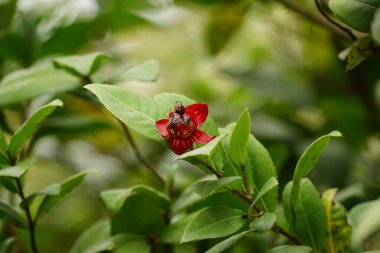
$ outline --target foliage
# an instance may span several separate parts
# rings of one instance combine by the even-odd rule
[[[160,1],[86,0],[31,4],[26,0],[2,0],[0,4],[0,252],[142,253],[207,252],[297,252],[301,253],[364,252],[379,249],[379,204],[380,110],[378,58],[380,54],[380,0],[278,1],[208,1],[202,0]],[[174,155],[156,127],[156,121],[162,119],[176,120],[170,113],[177,101],[186,106],[199,102],[208,104],[207,118],[200,130],[215,138],[178,156]],[[192,127],[190,118],[180,124]],[[334,60],[339,56],[347,64]]]

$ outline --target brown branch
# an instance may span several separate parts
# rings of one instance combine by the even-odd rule
[[[138,161],[142,164],[157,178],[160,183],[164,185],[165,183],[165,181],[157,172],[142,156],[140,152],[137,147],[136,143],[135,143],[129,130],[125,124],[119,120],[120,125],[121,125],[124,132],[126,136],[128,141],[130,144],[133,150]]]
[[[289,9],[297,13],[303,17],[309,20],[326,28],[331,31],[335,34],[343,38],[347,38],[348,33],[347,35],[346,31],[342,31],[342,30],[325,19],[320,15],[318,15],[311,11],[298,4],[292,0],[276,0],[279,2]]]
[[[315,0],[315,3],[318,10],[325,18],[325,19],[338,28],[344,32],[354,41],[358,40],[357,39],[357,38],[349,28],[343,26],[334,20],[329,16],[327,14],[323,9],[323,8],[320,3],[319,0]]]
[[[281,234],[297,245],[301,245],[301,243],[298,238],[291,234],[283,228],[278,224],[274,222],[273,228],[272,228],[274,232]],[[252,197],[245,192],[241,190],[233,189],[230,190],[246,202],[251,206],[253,204],[253,200]],[[225,176],[220,172],[215,168],[215,167],[210,164],[206,162],[205,163],[207,168],[215,175],[219,178],[223,178]],[[258,206],[254,205],[253,206],[254,210],[259,214],[263,214],[263,212]]]

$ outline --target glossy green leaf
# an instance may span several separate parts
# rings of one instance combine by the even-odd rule
[[[21,162],[20,162],[14,166],[5,168],[1,170],[0,171],[0,177],[13,178],[21,178],[34,163],[36,161],[31,159],[29,160],[25,160]]]
[[[283,245],[271,249],[265,252],[268,253],[311,253],[313,249],[307,246],[295,246],[287,245]]]
[[[11,253],[12,251],[12,249],[16,242],[16,239],[12,237],[11,237],[9,238],[8,238],[2,242],[0,244],[0,253]]]
[[[10,222],[14,225],[21,228],[27,228],[27,222],[25,218],[12,206],[2,201],[0,201],[0,215],[1,219],[6,220]]]
[[[254,190],[253,193],[253,198],[256,198],[258,196],[259,192],[268,181],[272,178],[277,178],[276,168],[275,168],[272,160],[267,150],[254,136],[250,135],[248,144],[247,153],[247,159],[246,164],[247,174],[251,175],[248,179],[253,185]],[[277,191],[279,187],[275,186],[258,200],[258,204],[260,208],[266,211],[271,212],[275,212],[277,207]]]
[[[38,96],[48,94],[53,94],[62,92],[80,87],[80,82],[78,79],[63,71],[54,69],[53,66],[47,65],[28,68],[30,69],[15,71],[4,77],[0,83],[0,107],[13,104],[19,103],[23,101],[29,100]]]
[[[157,110],[157,116],[156,114],[157,119],[161,119],[167,117],[168,114],[173,111],[174,106],[177,101],[181,101],[184,106],[188,106],[197,102],[185,96],[173,93],[161,93],[154,96],[153,100],[158,107]],[[212,117],[208,116],[205,122],[202,124],[201,129],[206,132],[210,135],[219,135],[219,133],[216,125]]]
[[[107,209],[111,216],[117,215],[122,208],[125,202],[129,197],[137,195],[137,194],[149,196],[151,201],[163,206],[167,207],[169,203],[168,197],[162,193],[148,186],[142,185],[138,185],[133,187],[125,189],[114,189],[108,190],[101,192],[101,197]]]
[[[110,58],[109,55],[102,53],[96,52],[92,53],[83,55],[77,55],[67,56],[61,57],[54,59],[53,63],[56,68],[65,70],[74,75],[81,77],[89,77],[98,70],[104,60]]]
[[[216,206],[205,209],[198,214],[188,225],[181,240],[182,243],[197,240],[201,240],[205,239],[222,237],[227,236],[237,231],[244,225],[245,221],[242,216],[243,212],[241,210],[233,209],[229,207],[221,206]]]
[[[278,181],[273,177],[271,177],[263,186],[258,193],[255,198],[252,204],[252,206],[260,199],[269,191],[278,185]]]
[[[298,196],[301,179],[307,175],[312,169],[317,162],[320,156],[324,149],[327,145],[332,137],[342,137],[341,133],[337,131],[334,131],[330,133],[319,138],[310,145],[304,152],[301,156],[297,163],[295,171],[293,177],[293,186],[291,194],[291,204],[293,207],[296,205],[297,197]]]
[[[352,224],[352,246],[357,247],[374,233],[380,230],[380,218],[379,214],[380,206],[380,199],[377,200],[366,202],[358,205],[351,209],[349,213],[349,217]]]
[[[177,221],[166,226],[160,234],[159,238],[159,242],[163,243],[176,244],[180,244],[181,240],[182,237],[186,228],[189,223],[198,213],[199,212],[194,212],[181,218]]]
[[[294,231],[297,237],[306,245],[310,246],[316,251],[324,248],[327,231],[327,227],[326,216],[322,201],[317,190],[310,180],[305,178],[301,180],[298,197],[294,209],[291,209],[291,193],[293,186],[293,182],[289,182],[284,189],[283,194],[283,204],[286,217],[289,220],[293,212],[295,216],[295,224]]]
[[[85,230],[78,238],[72,248],[70,252],[71,253],[80,253],[84,252],[88,249],[90,249],[93,245],[106,239],[110,237],[110,221],[108,220],[102,220],[95,223]]]
[[[206,166],[206,163],[207,164],[214,167],[211,163],[210,157],[213,153],[222,140],[226,135],[222,135],[215,138],[203,146],[201,147],[185,153],[181,155],[176,158],[178,160],[185,160],[195,165],[200,166]],[[205,169],[204,169],[206,173],[210,173],[207,168]]]
[[[41,196],[42,200],[38,207],[35,218],[35,220],[41,219],[45,214],[49,211],[62,199],[75,188],[82,183],[82,182],[87,175],[95,173],[95,171],[85,171],[76,174],[66,179],[60,183],[53,184],[49,186],[26,197],[26,199],[21,203],[21,207],[24,209],[28,206],[30,207],[33,203],[36,197]]]
[[[158,141],[163,140],[155,126],[156,118],[157,112],[156,114],[157,107],[149,97],[128,89],[102,84],[92,84],[84,86],[95,94],[104,106],[115,116],[132,129],[146,137]]]
[[[242,178],[238,176],[233,176],[235,177],[226,177],[212,180],[208,180],[197,182],[190,186],[191,191],[193,191],[199,195],[203,198],[205,198],[214,193],[217,191],[223,190],[228,190],[228,187],[235,188],[240,188],[242,183]]]
[[[329,6],[333,13],[346,24],[355,29],[362,32],[370,32],[370,28],[373,17],[376,10],[380,5],[380,0],[354,0],[356,1],[348,0],[329,0]]]
[[[276,214],[274,213],[264,213],[264,214],[256,219],[250,224],[250,228],[251,228],[256,231],[260,232],[264,232],[268,231],[272,229],[273,225],[276,221]]]
[[[111,216],[111,231],[112,235],[121,233],[141,235],[147,236],[160,231],[163,230],[166,225],[166,221],[165,214],[168,210],[170,202],[167,196],[150,187],[142,185],[138,185],[128,189],[122,189],[108,190],[101,193],[101,197],[107,208]]]
[[[213,246],[213,247],[206,251],[206,253],[219,253],[229,248],[235,244],[243,237],[248,233],[252,231],[245,231],[240,233],[239,233],[229,237],[221,242]]]
[[[41,121],[45,119],[49,115],[59,106],[62,106],[62,101],[58,100],[55,100],[39,108],[35,111],[33,113],[23,124],[13,135],[10,141],[9,146],[9,153],[15,158],[17,154],[31,135]]]
[[[348,252],[351,248],[351,244],[352,228],[348,223],[347,216],[346,212],[343,206],[338,203],[334,203],[334,199],[337,189],[329,189],[324,192],[322,198],[326,214],[327,224],[327,230],[328,232],[326,242],[326,248],[324,252],[328,253],[343,252]]]
[[[242,166],[245,162],[248,142],[250,131],[251,124],[248,109],[245,109],[240,115],[234,128],[231,135],[230,144],[229,151],[230,149],[230,155],[233,161],[238,164]]]
[[[159,62],[155,60],[149,60],[129,68],[119,75],[113,81],[131,80],[146,81],[154,81],[158,79],[160,66]]]

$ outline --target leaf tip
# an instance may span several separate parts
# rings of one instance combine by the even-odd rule
[[[328,134],[333,137],[343,137],[342,133],[336,130],[333,131]]]

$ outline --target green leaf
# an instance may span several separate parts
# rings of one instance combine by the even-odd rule
[[[185,153],[181,155],[176,158],[178,160],[185,160],[195,165],[199,166],[199,165],[203,166],[206,164],[210,164],[210,160],[209,158],[213,153],[216,148],[220,143],[221,141],[226,135],[220,135],[201,147]],[[206,173],[211,173],[206,169],[204,169]]]
[[[143,185],[139,185],[128,189],[122,189],[108,190],[101,193],[101,197],[107,208],[111,216],[111,233],[114,234],[123,233],[141,235],[147,236],[153,233],[156,233],[162,230],[166,226],[165,213],[167,212],[170,203],[168,197],[154,189]]]
[[[251,231],[244,231],[242,232],[229,237],[221,242],[213,246],[213,247],[206,251],[206,253],[218,253],[222,252],[235,244],[244,236]]]
[[[86,251],[84,250],[90,249],[93,245],[106,239],[109,238],[110,234],[110,221],[108,220],[102,220],[93,224],[82,233],[78,238],[74,244],[70,252],[71,253],[82,253]]]
[[[226,177],[212,180],[208,180],[197,182],[190,186],[191,191],[193,191],[199,195],[204,199],[217,191],[223,190],[228,190],[228,187],[235,188],[240,188],[240,187],[242,183],[242,178],[239,176],[235,176],[231,177]]]
[[[119,252],[120,253],[124,252],[133,253],[150,253],[150,247],[147,241],[143,237],[135,235],[123,234],[119,234],[108,238],[93,245],[89,248],[80,253],[98,253],[111,251],[115,253]]]
[[[293,182],[289,182],[286,186],[283,192],[283,204],[286,217],[289,220],[294,211],[295,223],[294,231],[296,235],[304,244],[312,247],[316,251],[324,248],[327,231],[327,227],[326,216],[324,208],[318,192],[310,180],[305,178],[301,180],[298,197],[293,210],[291,208],[291,193],[293,186]]]
[[[358,205],[351,209],[349,213],[349,217],[352,224],[352,246],[357,247],[374,233],[380,229],[380,218],[379,214],[380,204],[380,199],[377,200],[366,202]]]
[[[22,228],[27,228],[27,222],[25,218],[12,206],[2,201],[0,201],[0,215],[1,219],[9,221],[16,226]]]
[[[138,237],[133,235],[130,235],[128,239],[128,237],[122,241],[124,243],[119,242],[120,246],[118,244],[113,252],[114,253],[127,253],[125,252],[132,253],[150,253],[151,251],[151,246],[149,242],[146,238],[142,237]]]
[[[164,115],[167,115],[172,111],[175,104],[178,101],[182,102],[183,105],[186,106],[196,103],[197,102],[185,96],[173,93],[161,93],[154,96],[153,99],[158,108],[156,118],[160,119],[167,116]],[[219,132],[213,118],[208,116],[206,120],[202,126],[201,125],[201,129],[208,133],[210,135],[219,135]]]
[[[43,120],[55,110],[57,106],[62,106],[62,101],[58,100],[55,100],[39,108],[35,111],[33,113],[23,124],[13,135],[10,141],[9,146],[9,153],[14,157],[16,157],[18,152],[20,151],[22,147],[31,135],[41,121]]]
[[[346,69],[347,71],[353,69],[358,65],[364,60],[368,58],[375,58],[380,56],[380,47],[374,41],[371,35],[365,36],[357,40],[353,43],[349,49],[347,60]]]
[[[312,248],[305,246],[295,246],[287,245],[284,245],[280,246],[273,248],[268,251],[265,252],[267,253],[310,253],[312,252]]]
[[[181,243],[186,242],[197,240],[201,240],[205,239],[222,237],[227,236],[239,230],[245,223],[245,221],[242,216],[243,212],[241,210],[233,209],[229,207],[222,206],[218,207],[217,206],[205,209],[198,214],[188,225],[181,240]]]
[[[174,244],[180,244],[181,240],[182,237],[186,228],[189,223],[199,212],[196,211],[179,219],[179,220],[166,226],[160,234],[159,238],[159,242],[163,243]]]
[[[40,219],[58,203],[65,196],[69,193],[82,182],[86,175],[96,173],[95,171],[85,171],[76,174],[66,179],[60,183],[53,184],[37,192],[31,194],[31,195],[27,196],[25,200],[21,202],[21,206],[24,210],[28,206],[30,207],[33,203],[36,197],[41,196],[42,200],[38,207],[35,219],[36,220]]]
[[[7,149],[8,145],[3,132],[0,126],[0,149],[5,150]]]
[[[0,179],[1,177],[10,178],[21,178],[34,163],[36,161],[32,159],[28,160],[25,160],[21,162],[20,162],[14,166],[5,168],[1,170],[0,171]]]
[[[16,239],[12,237],[10,238],[8,238],[2,242],[1,241],[0,248],[0,253],[11,253],[12,251],[12,249],[16,242]]]
[[[107,209],[111,216],[117,215],[122,208],[125,202],[129,197],[134,196],[139,194],[141,195],[145,195],[150,197],[151,201],[163,206],[167,207],[169,204],[169,200],[167,196],[160,192],[150,187],[143,185],[138,185],[133,187],[125,189],[114,189],[108,190],[101,192],[101,197]]]
[[[276,186],[278,185],[278,181],[273,177],[271,177],[263,186],[258,193],[255,198],[251,206],[253,207],[258,200],[262,198],[265,194]]]
[[[248,142],[250,131],[251,124],[248,109],[245,109],[241,114],[238,119],[236,124],[232,132],[231,138],[230,141],[230,146],[229,148],[231,157],[234,162],[241,165],[242,166],[245,162]]]
[[[250,135],[248,144],[247,153],[247,160],[246,164],[247,174],[250,175],[248,178],[249,183],[253,185],[254,191],[254,199],[259,193],[259,189],[262,189],[265,184],[272,178],[276,178],[277,176],[276,169],[270,156],[268,152],[265,148],[254,136]],[[258,204],[260,207],[262,209],[269,212],[275,212],[277,207],[277,191],[279,187],[275,186],[259,199]]]
[[[2,32],[7,29],[8,29],[11,23],[16,10],[17,0],[3,0],[1,1],[0,2],[0,32]]]
[[[351,241],[352,229],[348,222],[346,212],[343,206],[338,203],[334,203],[334,198],[336,193],[336,189],[329,189],[324,192],[322,198],[326,214],[327,224],[327,230],[328,232],[326,242],[326,247],[325,252],[329,253],[342,252],[347,252],[351,247]]]
[[[374,14],[377,8],[380,4],[380,0],[354,0],[356,1],[348,0],[329,0],[329,6],[332,12],[340,19],[345,23],[351,27],[359,31],[368,33],[370,30],[371,23],[373,19]]]
[[[158,79],[160,66],[159,62],[155,60],[149,60],[140,64],[133,66],[129,68],[119,75],[113,81],[131,80],[146,81],[155,81]]]
[[[81,85],[78,79],[63,71],[54,69],[53,66],[47,65],[37,66],[24,70],[15,71],[4,77],[0,83],[0,107],[18,103],[34,98],[41,95],[49,94],[53,94],[75,89]]]
[[[379,45],[380,45],[380,8],[378,8],[375,13],[374,16],[374,18],[371,25],[371,34],[375,42]]]
[[[250,224],[250,228],[251,228],[256,231],[260,232],[264,232],[268,231],[272,229],[273,225],[276,221],[276,214],[274,213],[264,213],[263,215],[256,219]]]
[[[102,53],[97,52],[83,55],[77,55],[67,56],[56,58],[53,62],[54,66],[58,69],[62,69],[74,75],[81,77],[88,77],[95,73],[101,65],[103,61],[110,58],[109,55]]]
[[[324,149],[327,145],[332,137],[342,137],[341,133],[337,131],[334,131],[330,133],[319,138],[310,145],[301,156],[297,163],[295,171],[293,177],[293,186],[291,194],[291,204],[293,208],[296,205],[301,179],[307,175],[312,169],[317,162],[320,156]]]
[[[102,84],[91,84],[84,87],[94,93],[105,107],[115,116],[132,129],[146,137],[158,141],[163,140],[155,126],[156,119],[156,106],[150,98],[129,89],[123,88]]]

